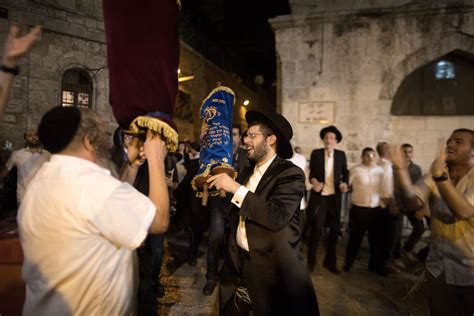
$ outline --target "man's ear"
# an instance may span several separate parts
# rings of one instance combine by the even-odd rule
[[[273,134],[267,137],[267,143],[270,145],[272,145],[276,144],[277,137]]]
[[[87,135],[86,134],[83,138],[83,145],[86,150],[91,152],[95,152],[95,149],[90,140],[89,136]]]

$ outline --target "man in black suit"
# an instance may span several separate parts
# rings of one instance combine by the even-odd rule
[[[308,259],[308,268],[311,272],[314,271],[316,260],[316,251],[321,233],[322,227],[329,226],[329,233],[327,239],[326,255],[322,266],[335,274],[340,274],[340,270],[337,268],[336,259],[336,248],[340,225],[341,201],[342,193],[347,191],[348,173],[345,152],[335,149],[336,144],[342,140],[342,135],[338,129],[334,126],[329,126],[320,130],[320,138],[323,140],[324,148],[313,150],[310,160],[310,172],[309,179],[312,185],[312,188],[307,209],[307,230],[309,230]]]
[[[302,219],[300,204],[304,189],[304,172],[286,159],[292,157],[292,148],[289,141],[293,134],[291,126],[285,118],[278,114],[265,114],[254,111],[248,111],[246,117],[249,128],[244,141],[252,165],[245,169],[236,181],[224,174],[214,176],[209,179],[210,186],[233,194],[232,199],[233,205],[229,219],[229,227],[228,247],[221,276],[219,297],[220,311],[223,315],[245,314],[251,311],[256,315],[318,315],[319,311],[315,292],[308,272],[305,267],[301,244],[301,234],[300,223]]]

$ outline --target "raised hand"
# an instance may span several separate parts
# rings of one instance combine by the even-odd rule
[[[442,138],[438,140],[438,152],[437,157],[433,162],[431,166],[430,171],[433,177],[440,177],[443,173],[447,171],[446,158],[446,153],[445,140],[446,139]]]
[[[165,162],[164,161],[167,155],[166,143],[162,140],[161,136],[152,130],[147,130],[147,136],[146,140],[144,144],[144,149],[147,159],[156,159],[161,162]]]
[[[403,169],[407,168],[406,160],[403,152],[401,147],[399,145],[391,144],[389,147],[389,154],[388,156],[393,165],[396,169]]]
[[[41,27],[37,26],[31,29],[29,33],[21,37],[18,37],[19,27],[15,25],[11,26],[11,27],[5,43],[3,57],[3,65],[8,67],[12,67],[16,66],[16,59],[17,59],[27,54],[34,42],[40,39],[41,31]]]

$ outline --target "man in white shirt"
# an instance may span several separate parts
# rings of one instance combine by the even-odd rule
[[[248,111],[246,117],[249,128],[244,140],[252,165],[245,169],[236,181],[224,173],[209,178],[210,186],[233,194],[232,201],[233,206],[229,219],[229,234],[227,254],[221,275],[219,304],[221,314],[228,315],[251,312],[256,315],[318,315],[319,311],[315,292],[308,272],[305,268],[301,240],[301,219],[300,203],[304,189],[304,175],[301,169],[286,160],[292,156],[292,148],[290,142],[293,133],[290,123],[280,114],[266,114],[254,111]]]
[[[150,199],[130,186],[142,161],[137,150],[128,149],[130,163],[124,171],[123,176],[129,183],[125,183],[113,178],[108,170],[102,167],[107,163],[105,158],[108,152],[108,137],[104,129],[106,125],[94,111],[69,107],[55,107],[44,115],[38,130],[39,138],[46,148],[53,154],[49,162],[45,163],[28,188],[18,214],[19,233],[24,255],[22,275],[26,283],[26,299],[23,311],[24,315],[128,315],[134,313],[137,281],[137,271],[135,250],[144,240],[148,233],[164,233],[169,225],[169,201],[163,162],[166,155],[165,143],[150,132],[144,145],[144,152],[148,161],[150,176]]]
[[[379,228],[371,226],[371,217],[381,210],[380,205],[380,189],[382,184],[384,173],[383,169],[375,163],[376,152],[371,148],[368,147],[363,149],[361,159],[361,164],[355,166],[350,169],[349,175],[349,185],[352,190],[352,198],[349,221],[349,237],[347,245],[345,258],[344,271],[349,271],[355,259],[360,248],[361,243],[366,231],[369,230],[369,248],[371,251],[371,261],[372,257],[373,244],[377,242],[372,233]]]
[[[308,171],[308,162],[305,156],[300,153],[297,152],[297,148],[301,148],[297,146],[295,148],[294,146],[294,151],[293,156],[289,159],[288,160],[292,162],[301,169],[302,169],[305,174],[305,178],[307,177]],[[306,199],[304,195],[303,197],[300,205],[300,209],[303,210],[306,208]],[[306,187],[306,182],[305,184],[305,189]]]
[[[13,152],[6,163],[5,166],[0,175],[0,182],[13,167],[17,167],[17,202],[21,203],[27,187],[30,182],[36,174],[44,162],[48,160],[50,156],[49,152],[43,149],[40,144],[36,130],[29,130],[23,135],[26,143],[26,147]]]

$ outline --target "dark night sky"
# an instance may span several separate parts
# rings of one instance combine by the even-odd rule
[[[267,19],[280,15],[290,14],[288,0],[182,0],[182,6],[180,28],[181,39],[197,50],[206,57],[224,69],[241,77],[246,84],[252,87],[255,75],[262,75],[265,80],[263,88],[272,90],[272,83],[276,79],[275,58],[275,48],[274,35]]]

